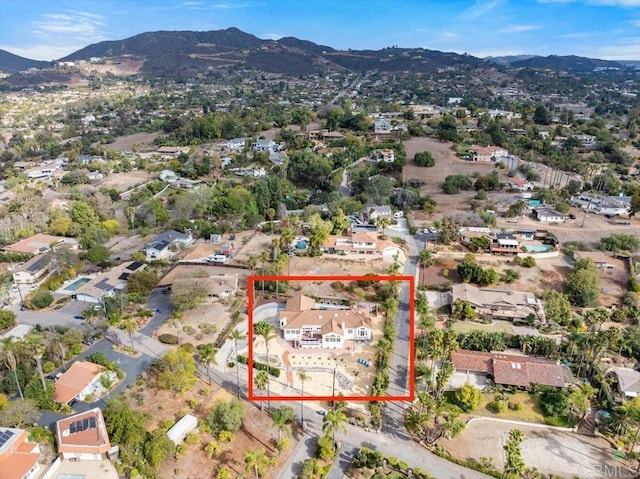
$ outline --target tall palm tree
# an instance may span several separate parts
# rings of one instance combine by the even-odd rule
[[[277,440],[279,444],[280,442],[283,431],[286,435],[290,435],[290,424],[293,418],[293,408],[286,406],[281,406],[273,411],[272,416],[272,420],[275,427],[277,431]]]
[[[120,325],[123,330],[129,335],[131,343],[131,347],[134,348],[133,337],[133,336],[136,331],[137,327],[135,322],[131,320],[123,320]]]
[[[287,251],[290,245],[295,237],[293,232],[290,228],[286,227],[282,229],[279,242],[280,248],[283,251]]]
[[[259,448],[261,449],[251,450],[246,452],[244,456],[245,466],[247,471],[253,470],[255,474],[256,479],[258,479],[265,474],[268,467],[273,463],[272,459],[268,456],[263,448]]]
[[[243,340],[247,337],[246,334],[236,329],[235,329],[230,333],[230,338],[234,340],[235,353],[236,373],[237,397],[240,398],[239,375],[238,352],[238,341]]]
[[[36,360],[36,365],[43,388],[44,391],[48,390],[47,389],[44,374],[42,367],[42,356],[43,358],[42,352],[38,351],[33,355],[35,362]]]
[[[211,385],[211,381],[210,370],[212,365],[217,365],[216,356],[217,350],[212,343],[208,343],[200,348],[199,353],[201,361],[205,366],[207,371],[208,384]]]
[[[335,436],[337,431],[342,430],[346,435],[347,431],[345,424],[347,423],[348,419],[346,415],[341,408],[337,408],[333,410],[328,412],[324,415],[323,420],[322,431],[327,435],[331,435],[334,446],[335,448]]]
[[[309,377],[307,373],[303,370],[298,372],[298,378],[300,379],[301,383],[301,397],[304,397],[304,385],[305,381],[309,379]],[[301,425],[304,429],[304,414],[303,410],[304,408],[303,403],[304,403],[303,399],[301,399],[300,404],[300,409]]]
[[[247,263],[249,267],[252,271],[252,276],[255,275],[255,267],[257,266],[259,258],[257,256],[251,255],[247,258]]]
[[[269,374],[265,371],[259,371],[256,375],[254,379],[255,385],[257,390],[263,391],[267,389],[269,382]],[[261,400],[261,410],[264,410],[264,402],[265,401]]]
[[[386,228],[391,225],[391,221],[390,218],[384,217],[378,217],[376,221],[376,225],[382,228],[382,234],[383,238],[386,237]]]
[[[258,335],[262,336],[265,342],[267,372],[270,370],[269,355],[269,341],[275,338],[276,334],[274,330],[274,326],[266,321],[258,321],[254,326],[255,331]],[[270,396],[270,391],[269,380],[267,383],[267,396]]]
[[[427,267],[432,266],[435,262],[432,251],[427,249],[426,249],[419,251],[419,263],[421,267]]]
[[[20,384],[17,373],[18,357],[13,351],[10,350],[5,352],[5,364],[9,369],[13,371],[18,391],[21,398],[24,402],[24,398]]]

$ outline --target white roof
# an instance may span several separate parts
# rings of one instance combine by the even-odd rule
[[[513,239],[498,239],[498,242],[500,245],[517,246],[519,245],[519,242],[517,240]]]

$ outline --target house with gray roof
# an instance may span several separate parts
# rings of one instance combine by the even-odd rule
[[[184,247],[190,245],[193,241],[192,235],[189,233],[181,233],[174,230],[159,233],[152,241],[148,243],[144,251],[145,255],[148,260],[161,259],[167,258],[171,255],[171,251],[176,249],[179,247]]]
[[[617,381],[617,388],[619,393],[626,398],[640,397],[640,372],[630,368],[620,367],[616,367],[607,372],[607,376],[614,376]]]
[[[34,257],[16,268],[13,273],[13,276],[15,283],[28,284],[34,284],[36,283],[48,275],[54,265],[54,257],[49,254],[41,254]]]

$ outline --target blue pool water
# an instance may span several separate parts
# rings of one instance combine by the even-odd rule
[[[548,245],[526,245],[525,247],[528,252],[545,252],[550,251],[552,250],[552,246]]]
[[[296,243],[295,247],[300,250],[305,249],[307,248],[308,242],[304,240],[298,240]]]
[[[75,281],[63,289],[70,291],[74,291],[84,284],[90,281],[90,279],[88,278],[80,278]]]

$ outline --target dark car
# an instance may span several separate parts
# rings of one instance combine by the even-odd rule
[[[569,218],[572,219],[576,219],[576,215],[574,214],[569,214]]]
[[[83,320],[86,318],[83,315],[77,314],[72,317],[75,319],[79,320]]]

